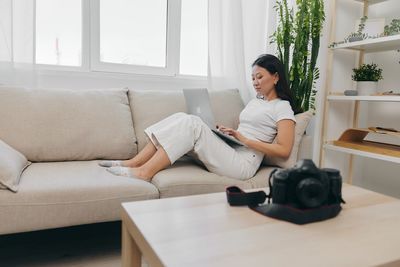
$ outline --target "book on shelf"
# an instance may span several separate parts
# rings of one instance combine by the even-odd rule
[[[377,128],[372,126],[375,130],[360,128],[352,128],[345,130],[342,134],[339,139],[332,142],[333,145],[347,148],[357,150],[400,158],[400,136],[399,132],[390,131],[386,130],[377,130],[381,132],[376,132]],[[388,129],[387,127],[382,129]]]

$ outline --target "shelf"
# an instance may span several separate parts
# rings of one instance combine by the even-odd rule
[[[383,146],[381,143],[377,143],[369,141],[357,142],[332,141],[331,141],[324,145],[325,149],[342,152],[359,156],[381,160],[386,161],[397,163],[400,163],[400,149],[398,146],[388,145]]]
[[[400,102],[400,96],[390,96],[386,95],[380,96],[355,96],[335,95],[328,95],[327,98],[330,101],[363,101],[390,102]]]
[[[400,163],[400,147],[399,145],[370,141],[364,139],[368,134],[372,133],[376,133],[373,129],[351,128],[346,130],[345,130],[338,140],[328,142],[324,144],[324,148],[328,149],[347,153],[360,156],[393,162]],[[384,132],[387,134],[392,135],[396,137],[400,137],[398,132]]]
[[[371,5],[383,2],[390,1],[388,0],[368,0],[369,4],[370,5]],[[356,0],[354,1],[360,2],[364,2],[364,0]]]
[[[372,39],[368,39],[360,41],[344,43],[345,44],[340,44],[333,48],[331,49],[336,50],[343,49],[362,50],[366,53],[379,52],[385,51],[396,50],[400,49],[400,34],[397,35],[389,36]]]

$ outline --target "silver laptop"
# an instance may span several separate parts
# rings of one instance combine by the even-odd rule
[[[211,104],[209,96],[207,89],[183,89],[185,99],[188,113],[200,117],[210,128],[213,132],[223,140],[230,145],[234,144],[244,146],[244,144],[235,138],[227,134],[223,133],[217,129],[212,111]]]

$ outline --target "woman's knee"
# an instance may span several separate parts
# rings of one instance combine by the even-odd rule
[[[180,117],[185,117],[189,116],[187,113],[183,112],[176,112],[178,113],[174,113],[173,116]]]
[[[172,115],[173,116],[182,123],[186,125],[190,125],[195,128],[202,127],[200,126],[205,126],[207,127],[200,117],[182,112],[179,112]]]
[[[199,124],[203,124],[203,122],[201,118],[195,115],[188,115],[189,119],[194,123]]]
[[[169,118],[175,119],[175,120],[184,118],[190,115],[186,114],[188,113],[180,112],[176,112],[169,116]]]

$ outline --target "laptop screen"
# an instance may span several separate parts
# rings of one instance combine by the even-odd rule
[[[208,92],[208,90],[204,88],[199,89],[183,89],[183,93],[185,98],[188,114],[199,116],[211,129],[215,129],[215,122],[214,117],[212,111],[211,104]]]

